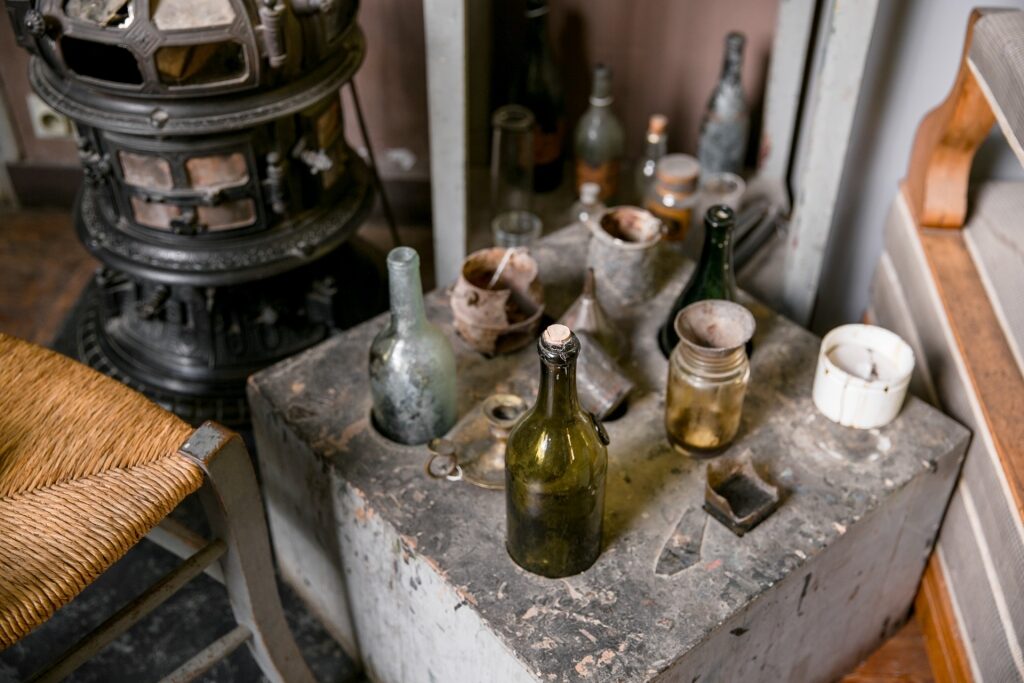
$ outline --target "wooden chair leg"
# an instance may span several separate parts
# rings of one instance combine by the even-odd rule
[[[241,437],[213,422],[207,422],[194,432],[179,450],[185,456],[195,461],[206,473],[206,481],[200,493],[214,536],[227,543],[227,552],[220,562],[236,621],[251,630],[250,650],[263,672],[273,683],[313,683],[314,679],[296,644],[285,618],[276,583],[262,501],[248,452]]]

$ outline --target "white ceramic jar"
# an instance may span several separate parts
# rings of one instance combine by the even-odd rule
[[[905,398],[915,363],[913,351],[905,341],[891,331],[871,325],[851,324],[835,328],[824,337],[820,348],[813,390],[813,400],[820,412],[830,419],[842,425],[861,429],[870,429],[886,425],[898,415]]]

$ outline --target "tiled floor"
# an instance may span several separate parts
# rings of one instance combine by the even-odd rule
[[[67,213],[38,212],[0,213],[0,331],[45,344],[50,342],[96,265],[77,241]],[[229,613],[223,591],[208,577],[203,577],[179,595],[163,616],[151,617],[135,628],[139,635],[119,639],[72,679],[76,681],[111,681],[155,680],[193,653],[189,649],[205,635],[212,639]],[[61,617],[23,641],[23,645],[0,654],[0,683],[21,679],[38,662],[50,656],[78,633],[118,607],[115,596],[134,595],[175,562],[167,553],[143,543],[89,589],[78,602],[61,612]],[[846,683],[926,683],[934,680],[925,653],[921,631],[913,620],[856,670],[842,680]],[[320,681],[352,681],[358,676],[353,665],[297,605],[297,598],[284,590],[293,628]],[[255,680],[254,664],[243,649],[208,675],[205,680],[249,682]],[[432,282],[429,232],[419,227],[401,231],[403,240],[421,252],[425,282]],[[368,225],[360,235],[384,251],[389,245],[386,231],[378,225]]]

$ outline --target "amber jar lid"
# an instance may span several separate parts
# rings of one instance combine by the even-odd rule
[[[674,192],[691,192],[696,190],[698,177],[700,172],[700,165],[697,159],[689,155],[683,154],[672,154],[662,157],[657,163],[655,173],[657,181],[668,190]]]

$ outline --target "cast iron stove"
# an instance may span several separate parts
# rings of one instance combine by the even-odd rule
[[[29,74],[34,89],[49,105],[74,120],[86,180],[75,207],[75,221],[81,241],[102,263],[77,322],[76,345],[80,359],[140,390],[193,423],[210,418],[240,427],[248,421],[243,382],[255,371],[323,340],[334,330],[356,323],[383,305],[376,270],[349,240],[373,204],[371,171],[345,142],[340,88],[351,80],[365,56],[365,40],[355,20],[358,0],[6,0],[21,45],[33,53]],[[360,291],[357,304],[342,305],[343,291]]]

